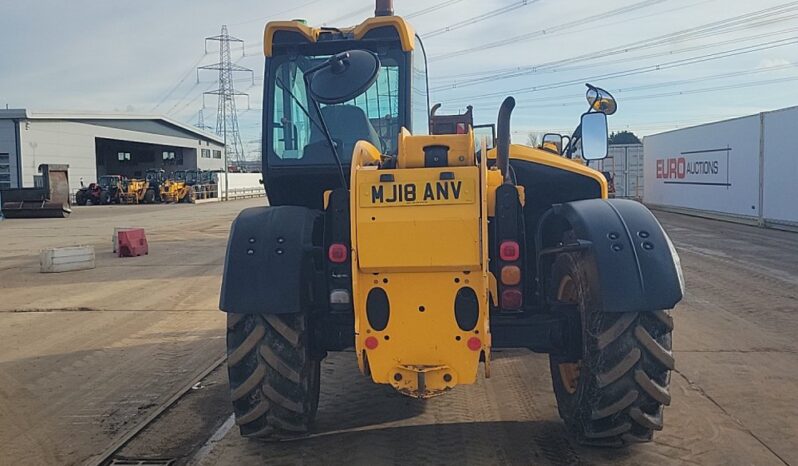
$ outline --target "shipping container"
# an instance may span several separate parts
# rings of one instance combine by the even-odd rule
[[[598,162],[596,169],[612,176],[615,190],[615,197],[620,198],[626,198],[638,200],[642,200],[644,179],[643,172],[643,144],[614,144],[609,146],[608,157]]]
[[[644,138],[644,202],[652,206],[688,211],[708,216],[718,216],[766,226],[798,226],[798,160],[796,156],[794,135],[798,133],[798,106],[648,136]]]

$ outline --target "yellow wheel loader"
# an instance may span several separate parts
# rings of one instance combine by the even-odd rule
[[[668,383],[673,364],[670,310],[682,299],[684,286],[677,254],[655,217],[639,202],[607,199],[607,181],[601,173],[571,159],[595,160],[607,156],[607,109],[616,107],[608,92],[588,85],[588,110],[566,145],[554,140],[552,151],[511,144],[510,117],[515,102],[510,96],[500,105],[494,142],[475,137],[471,115],[437,116],[430,113],[424,47],[407,22],[392,13],[390,2],[378,0],[376,15],[352,28],[315,28],[294,20],[266,24],[263,148],[264,183],[271,206],[244,209],[231,226],[219,307],[227,313],[228,369],[232,403],[242,436],[274,438],[305,434],[311,428],[318,404],[321,360],[331,351],[351,351],[365,377],[412,397],[429,398],[477,381],[480,365],[488,378],[493,348],[525,348],[550,355],[552,379],[561,417],[581,443],[620,446],[651,439],[654,431],[662,428],[662,410],[670,401]]]

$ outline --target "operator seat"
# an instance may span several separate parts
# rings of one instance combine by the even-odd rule
[[[337,145],[338,153],[343,163],[351,159],[353,150],[356,143],[361,140],[366,140],[382,151],[382,143],[377,133],[363,109],[353,105],[334,105],[321,108],[321,113],[334,141]],[[334,158],[328,143],[321,128],[312,123],[310,135],[310,140],[303,150],[303,162],[309,164],[325,164],[334,163]]]

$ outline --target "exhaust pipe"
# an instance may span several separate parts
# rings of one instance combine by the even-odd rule
[[[393,0],[376,0],[375,17],[388,16],[393,16],[394,14],[393,4]]]
[[[515,105],[515,101],[513,97],[509,96],[503,102],[499,111],[497,125],[497,155],[496,164],[502,174],[505,182],[511,182],[509,171],[509,151],[511,139],[510,122],[510,118]]]

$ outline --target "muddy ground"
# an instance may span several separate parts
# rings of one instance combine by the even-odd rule
[[[624,450],[584,449],[572,443],[557,416],[546,357],[522,351],[496,352],[491,378],[424,402],[406,398],[360,377],[352,354],[332,354],[323,364],[322,393],[316,429],[309,439],[273,444],[241,439],[230,424],[224,364],[215,370],[115,454],[117,458],[175,458],[179,464],[673,464],[798,464],[798,343],[798,234],[657,212],[680,252],[689,294],[675,312],[674,350],[678,367],[672,378],[673,405],[666,409],[666,426],[651,443]],[[224,352],[224,321],[216,308],[225,241],[230,222],[239,209],[263,203],[263,199],[191,206],[86,207],[67,220],[0,221],[0,464],[81,464],[98,456],[201,373],[210,369]],[[94,243],[99,253],[97,270],[56,275],[38,274],[36,252],[44,246]],[[145,258],[117,259],[109,253],[112,226],[147,227],[153,253]]]

